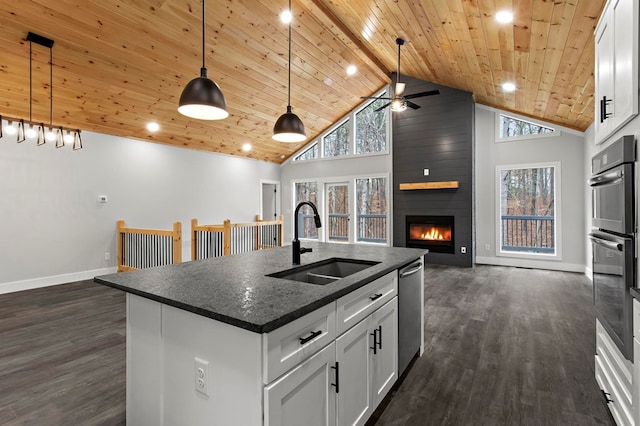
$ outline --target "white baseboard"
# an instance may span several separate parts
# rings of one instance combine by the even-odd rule
[[[39,288],[67,283],[72,282],[90,279],[96,276],[118,272],[116,267],[111,268],[107,268],[85,271],[74,273],[59,275],[4,283],[0,283],[0,294],[4,294],[14,292]]]
[[[539,269],[554,270],[570,272],[576,272],[585,273],[585,265],[577,264],[571,264],[563,262],[522,259],[518,258],[484,257],[477,256],[475,260],[475,264],[482,264],[504,266],[508,266],[530,268]]]

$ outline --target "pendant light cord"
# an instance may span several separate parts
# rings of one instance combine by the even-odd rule
[[[32,121],[32,43],[30,40],[29,45],[30,49],[29,64],[29,80],[30,84],[29,99],[29,120]]]
[[[205,17],[205,0],[202,0],[202,68],[205,69]]]
[[[53,85],[52,81],[53,77],[52,51],[52,47],[50,47],[50,62],[49,60],[50,68],[50,129],[52,126],[52,119],[53,99]],[[52,128],[51,131],[53,131]]]
[[[290,100],[291,96],[291,33],[292,35],[291,28],[291,23],[293,19],[293,15],[291,5],[291,0],[289,0],[289,11],[291,15],[291,18],[289,22],[288,29],[288,109],[292,108]]]

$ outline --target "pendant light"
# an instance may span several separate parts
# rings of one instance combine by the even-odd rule
[[[207,70],[205,66],[205,0],[202,0],[202,64],[200,77],[193,78],[185,87],[180,98],[178,111],[185,116],[197,119],[206,120],[217,120],[226,118],[229,114],[227,110],[226,102],[224,96],[219,87],[216,83],[207,77]]]
[[[292,112],[291,101],[290,102],[291,94],[291,21],[289,21],[288,26],[288,98],[287,111],[279,117],[274,126],[274,133],[272,137],[275,140],[280,142],[297,143],[307,139],[303,123],[299,117]],[[289,10],[291,13],[291,0],[289,0]]]

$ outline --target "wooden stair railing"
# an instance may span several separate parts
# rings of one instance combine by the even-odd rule
[[[132,228],[126,228],[124,220],[118,220],[117,225],[117,250],[118,272],[141,269],[164,265],[180,263],[182,259],[182,227],[180,222],[175,222],[172,230],[163,230]]]

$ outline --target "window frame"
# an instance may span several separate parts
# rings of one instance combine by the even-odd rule
[[[562,260],[562,196],[561,191],[562,183],[561,162],[558,161],[554,162],[532,163],[497,165],[495,171],[495,253],[496,257],[560,261]],[[530,253],[503,251],[501,250],[502,238],[501,207],[501,173],[506,170],[512,170],[538,168],[544,168],[547,167],[554,167],[554,229],[555,253]]]
[[[315,182],[317,189],[316,199],[318,211],[322,219],[327,218],[326,193],[326,188],[327,184],[348,182],[350,207],[350,218],[355,218],[350,223],[350,235],[349,244],[354,244],[380,246],[391,246],[392,244],[392,195],[389,191],[391,190],[390,173],[372,173],[369,174],[312,178],[301,178],[291,180],[291,199],[292,203],[291,212],[291,235],[294,235],[295,229],[295,223],[294,216],[296,204],[296,183],[308,183]],[[387,196],[386,205],[386,231],[387,239],[386,243],[371,242],[365,241],[357,242],[357,208],[356,179],[385,178],[385,192]],[[323,226],[318,233],[318,239],[310,239],[299,236],[299,240],[317,241],[322,242],[330,242],[326,234],[329,228]],[[340,242],[335,244],[344,244]]]
[[[318,141],[307,146],[303,149],[298,152],[297,155],[294,156],[292,161],[312,161],[321,158],[320,153],[321,146],[320,146]],[[318,150],[318,157],[316,158],[307,159],[303,158],[299,158],[307,152],[311,150],[317,146]]]
[[[529,117],[524,117],[514,113],[505,113],[496,111],[495,114],[495,143],[499,143],[543,138],[558,137],[563,133],[558,128],[554,126]],[[552,132],[529,135],[523,135],[508,137],[501,137],[500,132],[500,116],[504,116],[518,121],[522,121],[542,127],[552,129]]]
[[[388,155],[391,151],[391,136],[392,114],[388,113],[386,117],[387,122],[386,127],[386,149],[382,151],[359,154],[355,154],[356,146],[355,142],[356,124],[356,115],[377,99],[367,99],[319,135],[297,151],[290,159],[291,163],[317,161],[337,160],[349,158],[355,158],[384,155]],[[324,138],[346,122],[349,121],[349,146],[347,155],[325,157],[324,152]],[[300,155],[312,147],[314,144],[318,144],[319,150],[319,157],[314,159],[295,159]],[[389,87],[387,87],[373,95],[374,97],[389,96]]]

